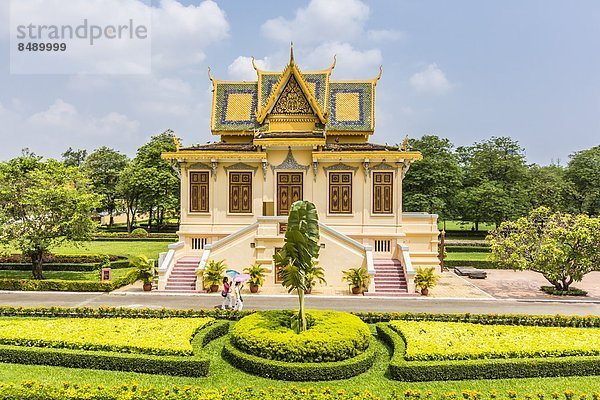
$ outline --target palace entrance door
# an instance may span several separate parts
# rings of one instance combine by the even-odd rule
[[[303,199],[303,172],[279,172],[277,175],[277,215],[288,215],[291,205],[296,201]]]

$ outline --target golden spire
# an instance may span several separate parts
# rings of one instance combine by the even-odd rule
[[[408,135],[406,135],[401,148],[402,151],[407,151],[408,149],[409,142]]]
[[[293,64],[294,62],[293,44],[293,43],[294,42],[291,42],[290,51],[290,64]]]
[[[173,142],[176,148],[176,151],[179,151],[180,149],[180,139],[174,135],[173,138]]]

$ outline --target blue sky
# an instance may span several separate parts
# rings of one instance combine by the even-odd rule
[[[326,68],[338,54],[333,79],[367,79],[375,76],[381,63],[385,72],[377,87],[376,132],[371,141],[385,143],[400,143],[405,135],[436,134],[448,138],[457,145],[467,145],[494,135],[506,135],[517,139],[526,150],[528,161],[543,164],[559,161],[565,165],[570,153],[600,144],[600,3],[596,1],[404,1],[315,0],[291,2],[275,1],[243,1],[153,0],[153,66],[151,75],[10,75],[8,55],[8,32],[1,27],[8,25],[8,5],[3,1],[0,8],[0,134],[3,140],[0,159],[15,157],[24,146],[42,155],[57,157],[69,146],[90,150],[104,144],[131,155],[149,136],[171,128],[182,138],[184,145],[219,139],[209,134],[210,86],[205,69],[210,66],[216,79],[252,78],[250,55],[265,69],[282,70],[289,56],[289,41],[294,40],[296,60],[303,70]]]

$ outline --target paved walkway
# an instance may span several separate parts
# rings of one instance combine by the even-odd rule
[[[487,313],[591,315],[600,315],[600,301],[562,301],[491,299],[426,298],[422,297],[404,298],[336,297],[317,296],[307,296],[306,303],[308,308],[319,309],[333,309],[345,311],[405,312],[457,313]],[[21,306],[52,306],[75,307],[89,306],[94,307],[105,306],[143,308],[157,308],[186,309],[214,308],[221,303],[221,295],[193,294],[174,294],[121,292],[108,294],[104,293],[35,292],[0,292],[0,305]],[[245,295],[245,309],[281,309],[297,307],[297,297],[288,295],[275,296],[255,295]]]

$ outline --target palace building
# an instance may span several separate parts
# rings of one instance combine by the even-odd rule
[[[436,214],[402,213],[402,181],[412,162],[422,158],[421,153],[407,149],[407,139],[400,147],[370,143],[375,127],[375,90],[382,73],[372,79],[338,81],[330,79],[335,65],[320,71],[301,71],[295,61],[292,49],[289,63],[282,72],[262,71],[253,64],[257,75],[256,81],[231,82],[218,80],[209,75],[213,86],[211,131],[221,139],[217,142],[183,147],[177,142],[177,151],[163,154],[163,158],[177,163],[181,177],[181,218],[178,242],[169,246],[168,252],[161,254],[159,265],[159,290],[202,290],[202,283],[193,272],[203,268],[208,260],[225,260],[227,267],[240,271],[256,263],[263,265],[269,272],[262,287],[269,292],[287,292],[281,287],[272,256],[283,246],[288,212],[292,203],[300,199],[314,202],[319,213],[321,244],[319,264],[325,271],[326,285],[317,285],[312,292],[327,294],[348,294],[348,284],[342,281],[342,271],[355,267],[365,266],[372,277],[367,295],[399,295],[414,293],[414,268],[440,265],[437,256],[438,234]]]

